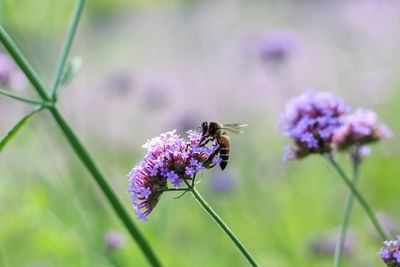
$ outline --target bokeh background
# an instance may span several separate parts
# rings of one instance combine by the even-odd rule
[[[92,155],[133,217],[129,196],[125,192],[128,186],[127,172],[144,156],[143,142],[173,128],[182,133],[206,120],[247,123],[246,135],[232,137],[230,162],[225,172],[216,169],[203,174],[198,189],[233,230],[262,266],[331,266],[336,237],[341,223],[348,190],[330,166],[316,155],[297,162],[282,163],[283,149],[288,140],[275,128],[287,100],[309,88],[333,92],[353,106],[374,109],[394,133],[394,137],[374,146],[362,166],[359,188],[393,234],[399,234],[400,213],[399,196],[400,154],[399,146],[400,54],[400,4],[393,0],[325,1],[246,1],[242,0],[222,1],[88,0],[70,56],[81,56],[83,63],[81,71],[67,87],[60,89],[59,104],[62,111]],[[146,266],[147,262],[111,209],[95,183],[78,160],[47,112],[42,112],[29,122],[0,154],[0,266]],[[134,219],[166,266],[246,266],[247,262],[231,242],[203,211],[189,194],[177,200],[174,193],[166,193],[145,224]],[[75,0],[0,0],[0,21],[16,41],[48,86],[51,82],[64,39],[72,18]],[[343,266],[384,266],[377,254],[381,243],[360,206],[355,202]],[[33,108],[28,105],[1,96],[0,101],[0,135],[4,136],[20,118]],[[38,99],[33,89],[21,78],[5,88],[22,96]],[[351,171],[345,155],[338,155],[346,170]]]

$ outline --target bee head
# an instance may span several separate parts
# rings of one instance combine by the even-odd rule
[[[210,122],[209,124],[208,131],[209,135],[211,135],[211,136],[215,135],[217,131],[220,127],[219,127],[218,123],[214,122]]]
[[[209,128],[208,125],[207,121],[205,121],[201,124],[202,134],[203,136],[207,134],[208,128]]]

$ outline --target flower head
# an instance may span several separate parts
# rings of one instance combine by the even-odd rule
[[[380,211],[382,212],[377,212],[375,213],[376,217],[380,223],[385,233],[387,233],[391,236],[395,236],[395,234],[399,232],[400,229],[396,219],[390,214]],[[371,234],[378,239],[382,237],[370,221],[368,219],[367,224],[368,230],[370,234]]]
[[[387,266],[394,267],[400,267],[400,234],[395,241],[384,241],[383,244],[387,247],[382,247],[378,253],[386,264]]]
[[[125,243],[125,237],[121,234],[117,232],[111,231],[109,232],[107,232],[104,237],[105,242],[108,247],[116,249],[123,247]]]
[[[312,252],[316,255],[334,255],[337,243],[339,239],[340,232],[335,229],[335,230],[328,232],[323,234],[317,238],[311,241],[310,245]],[[344,240],[342,251],[344,255],[352,254],[357,247],[357,236],[355,232],[350,228]]]
[[[236,185],[237,187],[235,174],[228,171],[223,171],[225,172],[214,172],[211,174],[212,178],[211,181],[210,186],[212,190],[213,191],[219,195],[226,193],[228,193],[235,189]]]
[[[285,133],[285,135],[293,139],[296,147],[286,146],[284,160],[297,159],[302,158],[312,153],[323,153],[331,151],[331,143],[333,132],[342,124],[340,117],[351,109],[341,98],[334,97],[331,93],[323,92],[316,92],[311,90],[307,90],[302,95],[292,98],[286,105],[285,111],[281,116],[278,128]]]
[[[378,141],[384,138],[387,138],[392,136],[391,132],[386,125],[381,123],[377,125],[377,117],[375,113],[371,110],[364,110],[359,108],[352,114],[347,116],[343,118],[343,123],[340,127],[335,130],[332,140],[332,146],[337,149],[344,150],[354,145],[363,145]]]
[[[210,156],[215,151],[215,147],[211,148],[207,146],[199,146],[200,134],[194,131],[188,131],[190,141],[188,142],[178,136],[175,130],[164,133],[157,137],[150,139],[142,146],[148,150],[143,160],[137,164],[128,175],[130,178],[130,183],[128,193],[131,193],[132,203],[139,220],[147,221],[147,217],[152,211],[158,202],[162,193],[167,190],[169,184],[178,187],[182,184],[184,180],[191,180],[196,173],[215,166],[217,161],[208,160]]]
[[[292,54],[296,51],[298,44],[298,38],[294,32],[281,30],[282,31],[274,31],[266,33],[259,38],[258,45],[258,51],[263,61],[268,62],[273,62],[277,63],[285,60]]]

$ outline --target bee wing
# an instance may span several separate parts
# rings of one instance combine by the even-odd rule
[[[245,132],[233,129],[225,128],[220,128],[224,130],[224,132],[230,133],[233,134],[242,134]]]
[[[243,127],[249,126],[247,124],[231,123],[226,123],[228,124],[223,124],[223,127],[226,128],[230,128],[238,130],[242,128]]]
[[[223,124],[223,125],[222,129],[228,132],[235,134],[242,134],[245,132],[238,130],[241,129],[243,127],[247,126],[247,124],[230,123],[229,123],[227,124]]]

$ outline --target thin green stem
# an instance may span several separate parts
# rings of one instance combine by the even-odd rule
[[[148,259],[153,266],[161,266],[161,265],[145,239],[134,224],[126,211],[118,199],[116,195],[88,153],[72,130],[61,115],[56,107],[50,107],[49,110],[66,137],[76,154],[91,174],[107,198],[114,210],[120,218],[127,229],[136,242],[137,242]]]
[[[166,190],[164,191],[175,191],[173,192],[180,191],[186,191],[190,189],[191,188],[169,188]]]
[[[334,263],[334,267],[339,267],[341,263],[341,259],[347,230],[349,225],[354,197],[354,193],[350,190],[347,200],[345,210],[342,226],[339,239],[335,250]],[[355,188],[357,183],[358,177],[358,173],[360,161],[354,158],[353,158],[352,162],[353,170],[353,174],[352,183]]]
[[[255,260],[250,254],[244,246],[232,231],[225,223],[210,206],[202,197],[197,190],[193,187],[186,181],[184,180],[185,184],[190,188],[190,191],[195,198],[198,202],[204,209],[214,220],[228,236],[245,257],[252,266],[258,266],[257,262]]]
[[[367,214],[371,221],[374,225],[378,232],[384,240],[390,240],[390,237],[387,235],[378,221],[374,213],[366,201],[356,188],[352,183],[338,163],[337,163],[332,154],[329,153],[324,156],[332,165],[342,179],[351,190]]]
[[[33,116],[44,108],[44,106],[39,106],[36,108],[31,112],[25,116],[9,131],[5,137],[0,140],[0,152],[2,151],[5,146],[18,132]]]
[[[192,180],[191,185],[192,188],[195,186],[196,174],[195,174]]]
[[[143,236],[139,231],[125,210],[112,189],[108,184],[90,156],[70,127],[55,106],[49,106],[48,108],[75,152],[79,158],[91,174],[99,186],[110,203],[112,207],[142,251],[153,266],[161,266],[159,261]],[[0,40],[30,81],[44,102],[51,102],[51,101],[46,92],[46,90],[38,76],[17,46],[2,26],[0,24]]]
[[[55,101],[56,101],[58,88],[59,88],[60,79],[63,73],[65,63],[69,53],[73,39],[75,35],[78,24],[80,20],[85,1],[86,0],[79,0],[71,26],[66,39],[62,54],[57,67],[56,75],[51,88],[51,98]]]
[[[41,80],[27,60],[18,47],[6,31],[0,23],[0,40],[9,53],[24,73],[35,89],[44,102],[52,102],[48,96],[45,88]]]
[[[32,100],[21,97],[10,93],[4,90],[0,89],[0,94],[17,100],[30,104],[37,105],[46,105],[46,103],[39,101]]]

